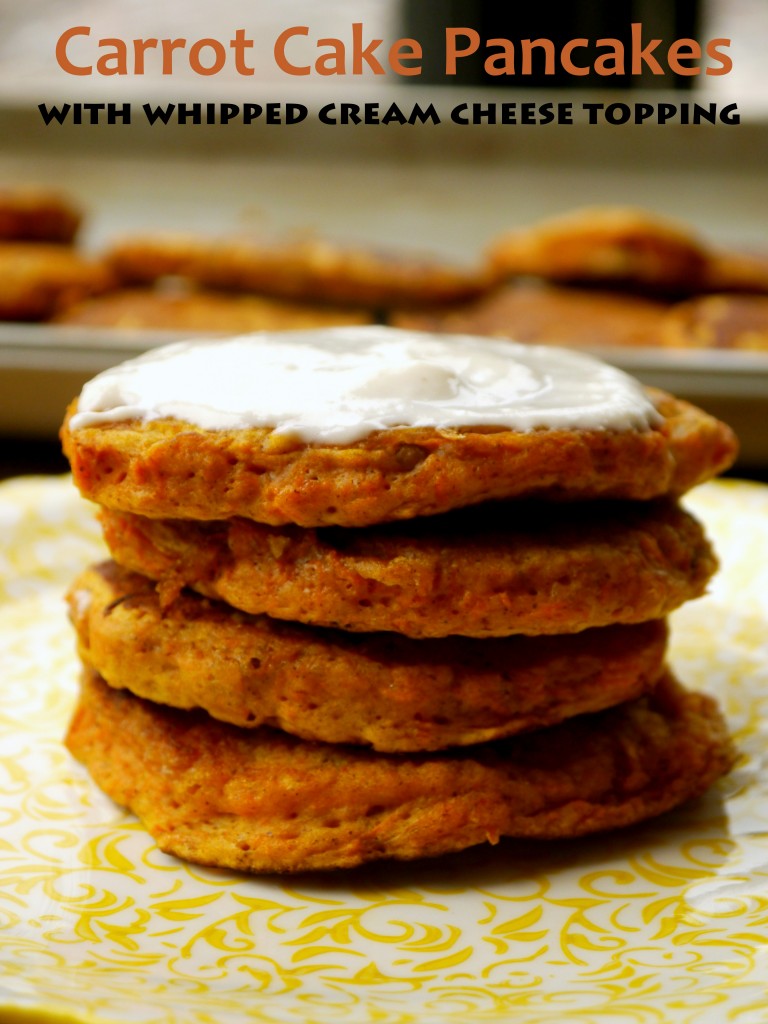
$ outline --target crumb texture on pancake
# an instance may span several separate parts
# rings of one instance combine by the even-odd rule
[[[160,582],[166,603],[185,585],[247,612],[316,625],[362,632],[388,630],[419,638],[459,634],[478,637],[572,633],[586,628],[661,618],[687,600],[700,596],[718,563],[698,521],[674,503],[598,503],[567,505],[513,503],[483,506],[429,518],[357,530],[277,528],[237,519],[207,523],[177,520],[159,520],[102,510],[104,536],[116,562]]]
[[[749,295],[718,294],[698,297],[676,305],[670,310],[663,323],[661,341],[664,345],[674,348],[687,348],[756,351],[768,351],[768,295]]]
[[[613,291],[570,287],[526,280],[507,283],[475,301],[446,309],[391,311],[387,322],[398,328],[446,333],[461,333],[499,338],[504,337],[523,343],[556,345],[588,349],[598,347],[624,347],[657,345],[659,332],[668,303],[642,296]]]
[[[377,309],[394,304],[436,304],[471,299],[489,288],[493,280],[484,265],[465,267],[436,258],[403,251],[384,252],[370,246],[343,244],[319,237],[273,240],[244,235],[210,238],[190,235],[157,233],[130,237],[114,242],[106,256],[120,280],[133,284],[147,284],[165,275],[181,275],[204,286],[236,292],[248,292],[283,298]]]
[[[159,703],[187,709],[201,707],[214,717],[242,727],[275,726],[306,739],[365,744],[382,751],[430,750],[482,742],[551,724],[580,713],[602,709],[646,693],[661,675],[666,645],[666,627],[662,621],[592,630],[571,636],[476,641],[460,638],[417,642],[395,634],[355,634],[313,629],[244,614],[185,591],[163,610],[151,580],[106,561],[85,571],[73,584],[67,597],[82,661],[97,671],[108,683]]]
[[[0,242],[0,318],[15,321],[34,321],[47,319],[67,304],[107,290],[111,283],[111,276],[101,261],[81,254],[69,246],[39,242]]]
[[[531,275],[553,280],[616,285],[663,294],[685,294],[701,289],[706,279],[708,268],[708,249],[685,224],[632,207],[595,206],[574,210],[504,234],[494,239],[488,249],[489,262],[498,275]]]
[[[67,244],[73,242],[83,217],[82,211],[68,195],[43,186],[6,186],[0,187],[0,239],[9,241],[50,242]]]
[[[355,527],[434,514],[490,500],[529,496],[557,499],[623,498],[644,500],[668,494],[680,494],[729,467],[736,457],[737,443],[731,428],[695,407],[661,392],[650,390],[663,422],[659,428],[642,431],[559,430],[436,430],[428,428],[395,428],[375,432],[350,445],[305,444],[263,428],[205,431],[179,421],[121,422],[70,430],[69,423],[77,402],[70,407],[60,436],[77,486],[86,497],[110,508],[153,517],[212,520],[239,516],[274,525],[293,523],[307,527],[333,525]]]
[[[268,729],[245,731],[196,714],[164,709],[108,685],[86,670],[80,699],[67,735],[67,745],[109,797],[136,813],[162,850],[195,862],[258,872],[280,872],[347,867],[382,858],[410,859],[437,855],[508,836],[545,839],[569,837],[625,826],[658,815],[705,790],[733,764],[734,753],[715,701],[701,693],[687,692],[668,676],[649,697],[544,730],[450,754],[386,755],[338,745],[314,744]]]
[[[236,295],[210,291],[126,288],[69,305],[53,319],[58,324],[138,330],[149,329],[170,331],[244,333],[260,330],[283,330],[335,326],[355,326],[372,323],[372,314],[362,310],[279,300],[252,295]]]

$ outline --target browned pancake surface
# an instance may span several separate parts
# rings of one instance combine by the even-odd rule
[[[119,290],[74,304],[61,312],[54,321],[61,324],[126,329],[147,329],[238,334],[261,330],[281,330],[319,328],[333,326],[354,326],[372,323],[372,315],[366,311],[322,305],[275,300],[259,296],[237,295],[207,291],[156,290],[135,288]]]
[[[69,593],[70,616],[76,629],[80,657],[114,687],[126,688],[143,698],[181,708],[201,707],[214,717],[247,728],[270,724],[302,737],[330,742],[368,744],[381,751],[429,750],[476,743],[551,724],[580,713],[601,709],[646,693],[661,674],[667,633],[662,621],[587,631],[573,636],[479,640],[459,638],[414,641],[395,634],[352,634],[304,627],[241,613],[185,591],[163,610],[151,580],[107,562],[90,568],[75,581]]]
[[[468,334],[493,337],[506,337],[519,342],[582,348],[625,346],[651,346],[659,344],[659,330],[669,304],[644,297],[594,289],[570,287],[527,281],[511,283],[497,289],[473,303],[442,310],[397,311],[390,315],[389,322],[395,327],[445,333]]]
[[[82,212],[77,204],[68,196],[56,190],[40,186],[0,186],[0,239],[8,241],[19,241],[72,243],[82,220]]]
[[[499,236],[489,247],[489,261],[497,273],[504,276],[534,275],[550,280],[598,284],[622,287],[664,295],[688,294],[704,288],[708,271],[709,250],[685,224],[633,207],[594,206],[575,210]]]
[[[195,713],[164,709],[108,685],[87,671],[80,700],[68,733],[67,745],[108,795],[137,814],[162,850],[192,861],[250,871],[276,872],[347,867],[382,858],[410,859],[437,855],[508,836],[544,839],[568,837],[629,825],[667,810],[704,791],[733,765],[734,755],[722,718],[712,698],[685,690],[668,677],[648,697],[523,736],[447,754],[385,755],[339,745],[309,743],[269,729],[241,730]]]
[[[26,242],[0,242],[0,319],[15,321],[38,321],[47,319],[70,303],[104,291],[111,285],[111,277],[101,261],[84,256],[69,246],[46,243]]]
[[[671,309],[664,320],[661,335],[663,343],[669,347],[686,348],[753,351],[768,351],[768,295],[752,295],[721,294],[700,297],[678,304]]]
[[[699,522],[672,503],[599,503],[567,506],[515,503],[483,506],[443,516],[357,530],[274,528],[239,519],[206,523],[177,520],[156,520],[103,510],[102,520],[109,549],[118,563],[159,581],[166,603],[185,585],[248,612],[292,621],[362,632],[385,630],[420,638],[458,634],[476,637],[573,633],[587,628],[661,618],[683,602],[701,594],[717,563]]]
[[[204,238],[189,234],[142,234],[116,242],[106,255],[119,278],[127,283],[149,283],[165,275],[182,275],[204,286],[291,299],[378,309],[396,304],[419,305],[464,301],[484,292],[492,282],[483,268],[465,268],[431,256],[414,255],[406,251],[384,251],[363,245],[345,244],[314,236],[291,239],[273,239],[244,236]]]
[[[86,497],[112,508],[148,516],[211,520],[240,516],[275,525],[293,523],[308,527],[328,525],[360,526],[439,513],[488,500],[534,495],[557,499],[620,498],[643,499],[681,493],[727,468],[735,459],[738,444],[730,428],[698,408],[659,391],[648,390],[662,418],[658,428],[628,431],[545,429],[523,432],[501,429],[394,428],[376,431],[348,445],[307,444],[264,428],[206,431],[177,420],[129,421],[70,429],[70,418],[78,406],[73,402],[61,431],[76,485]]]

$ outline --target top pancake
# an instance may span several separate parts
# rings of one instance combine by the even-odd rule
[[[271,429],[203,430],[178,420],[125,421],[71,430],[69,421],[77,409],[76,401],[70,408],[60,435],[76,482],[83,495],[107,507],[148,517],[208,520],[238,516],[273,525],[295,524],[308,527],[331,525],[354,527],[435,514],[489,500],[534,496],[562,500],[605,498],[641,499],[680,494],[729,467],[734,460],[738,443],[729,427],[694,406],[655,390],[649,392],[662,418],[657,428],[627,431],[546,429],[541,430],[397,428],[376,431],[350,444],[308,444],[288,436],[275,436]]]

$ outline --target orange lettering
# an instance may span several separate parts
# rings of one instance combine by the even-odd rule
[[[208,76],[218,73],[224,66],[226,62],[226,51],[223,45],[219,40],[209,37],[198,40],[190,46],[189,60],[190,68],[197,74]],[[214,53],[214,62],[209,65],[204,65],[200,58],[200,52],[205,48],[211,48]]]
[[[101,54],[96,63],[97,73],[105,76],[114,75],[124,75],[128,74],[127,57],[127,48],[125,42],[119,38],[105,38],[99,40],[99,47],[109,46],[113,47],[112,52]]]
[[[684,76],[695,76],[701,73],[701,67],[690,67],[680,62],[687,60],[699,60],[702,55],[701,48],[697,41],[690,39],[678,39],[669,47],[668,58],[670,68],[674,73]]]
[[[561,54],[561,61],[564,69],[569,73],[576,76],[585,76],[589,74],[590,68],[574,64],[571,55],[576,48],[583,48],[588,46],[589,41],[585,38],[577,38],[569,41],[563,46]]]
[[[719,46],[726,47],[730,46],[732,40],[725,38],[718,38],[708,41],[706,48],[706,52],[708,56],[716,60],[722,66],[718,67],[707,67],[706,71],[706,75],[719,76],[729,73],[734,65],[730,56],[721,52]]]
[[[311,70],[309,66],[297,66],[290,63],[285,54],[285,48],[288,41],[295,36],[307,36],[309,32],[308,26],[295,26],[284,30],[278,37],[275,43],[274,50],[274,56],[277,64],[280,69],[285,72],[292,75],[301,76],[309,75]]]
[[[69,59],[67,53],[67,46],[71,39],[76,36],[81,35],[89,36],[91,31],[90,27],[84,26],[75,26],[65,31],[59,38],[56,44],[55,53],[57,62],[61,69],[68,73],[73,75],[84,76],[90,75],[94,72],[92,66],[79,66],[72,63]]]
[[[447,75],[455,75],[457,71],[457,60],[475,53],[478,49],[480,44],[480,35],[476,30],[469,28],[446,28],[446,54],[445,71]],[[460,48],[458,44],[460,37],[465,37],[468,41],[468,45]]]
[[[403,38],[396,41],[391,47],[388,54],[388,63],[392,70],[399,75],[406,76],[417,76],[421,74],[422,70],[421,66],[404,66],[401,61],[415,59],[420,61],[423,56],[422,45],[413,38]]]

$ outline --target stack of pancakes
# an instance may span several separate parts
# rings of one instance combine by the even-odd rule
[[[266,427],[213,431],[171,417],[77,424],[75,402],[61,432],[77,486],[98,504],[112,561],[91,567],[75,582],[68,597],[84,670],[81,696],[66,742],[108,795],[137,814],[163,850],[193,861],[255,871],[290,871],[351,866],[375,859],[431,856],[508,836],[539,838],[569,837],[635,823],[701,793],[733,764],[733,750],[714,700],[682,688],[665,665],[667,613],[703,592],[717,562],[700,526],[675,500],[686,490],[729,466],[736,453],[730,429],[686,403],[653,391],[659,422],[649,429],[551,428],[542,429],[385,427],[349,443],[304,442]]]

